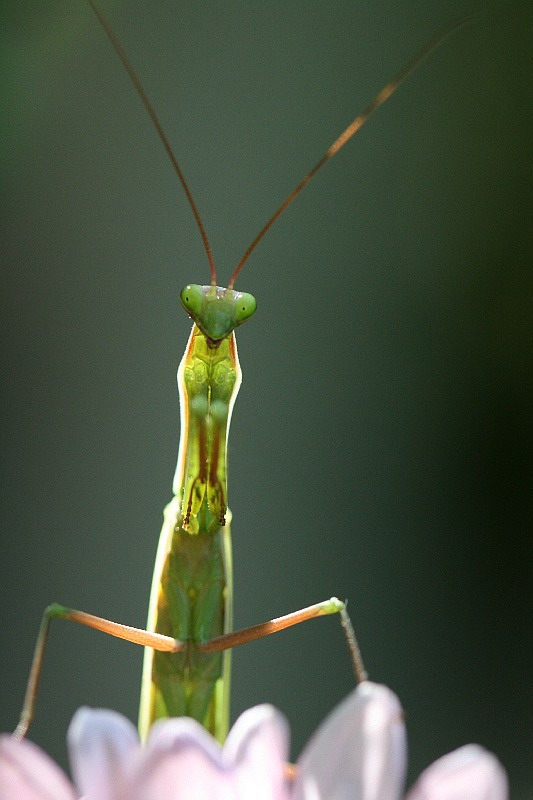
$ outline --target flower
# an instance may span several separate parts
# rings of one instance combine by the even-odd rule
[[[82,708],[75,714],[68,731],[68,744],[74,785],[35,743],[6,736],[0,738],[0,800],[98,800],[401,800],[406,762],[406,739],[401,707],[397,698],[388,688],[366,681],[360,684],[327,718],[308,743],[298,762],[295,781],[286,780],[285,765],[288,753],[288,726],[283,716],[268,704],[249,709],[236,721],[223,748],[196,722],[187,718],[163,720],[153,726],[143,748],[131,723],[116,712]],[[508,794],[506,774],[495,756],[476,745],[467,745],[439,759],[423,772],[405,800],[507,800]]]

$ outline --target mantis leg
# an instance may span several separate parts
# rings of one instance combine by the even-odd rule
[[[191,643],[180,641],[171,637],[115,622],[81,611],[72,609],[56,604],[52,604],[44,610],[39,630],[22,710],[19,722],[13,734],[18,739],[25,737],[34,717],[39,684],[51,621],[55,618],[66,619],[95,629],[124,640],[163,652],[178,652],[190,647]],[[338,613],[348,646],[357,683],[367,679],[356,637],[344,603],[335,598],[331,599],[265,622],[194,645],[199,650],[206,653],[226,650],[280,631],[286,628],[323,615]]]
[[[24,701],[19,722],[13,734],[16,738],[23,738],[27,733],[34,716],[39,684],[51,622],[55,618],[67,619],[137,644],[151,647],[157,650],[168,652],[177,652],[184,649],[186,645],[170,637],[136,628],[118,623],[80,611],[68,608],[55,603],[48,606],[45,610],[42,617],[37,638]]]
[[[203,644],[198,644],[196,648],[204,652],[215,652],[235,647],[280,631],[286,628],[320,616],[338,613],[350,654],[356,680],[359,684],[368,678],[352,624],[346,608],[347,604],[334,597],[328,600],[317,603],[286,615],[215,638]]]

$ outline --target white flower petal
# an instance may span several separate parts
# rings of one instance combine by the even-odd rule
[[[201,800],[212,800],[220,798],[230,798],[228,780],[223,768],[221,748],[199,723],[189,718],[176,718],[156,722],[150,730],[143,758],[133,779],[129,800]]]
[[[408,795],[407,800],[506,800],[508,796],[508,785],[505,770],[494,755],[478,745],[471,744],[462,747],[442,757],[429,766],[420,776]]]
[[[20,741],[9,735],[2,735],[0,739],[0,800],[75,800],[75,795],[72,787],[63,771],[35,744],[26,740]]]
[[[270,800],[287,798],[288,792],[285,777],[285,764],[288,757],[289,735],[288,725],[283,715],[270,705],[261,705],[245,711],[236,722],[229,735],[223,750],[223,756],[227,765],[234,768],[235,774],[236,798],[254,798],[254,800]]]
[[[284,765],[287,752],[288,731],[284,718],[270,706],[259,706],[244,713],[234,726],[223,749],[199,724],[190,719],[173,719],[156,723],[150,731],[145,756],[132,783],[129,800],[250,800],[289,800],[284,778]]]
[[[75,783],[81,794],[88,800],[113,800],[121,795],[133,768],[133,763],[140,748],[137,731],[130,721],[117,712],[101,709],[80,708],[75,714],[69,726],[67,738],[71,767]]]
[[[398,800],[402,791],[405,774],[406,756],[406,741],[402,710],[397,696],[386,687],[366,681],[358,686],[325,720],[311,739],[298,760],[298,773],[294,788],[293,800]]]

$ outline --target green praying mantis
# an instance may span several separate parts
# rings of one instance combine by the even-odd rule
[[[204,226],[188,186],[152,106],[117,39],[94,0],[89,1],[130,76],[154,124],[180,180],[197,223],[207,255],[211,279],[208,285],[188,284],[181,292],[181,303],[193,321],[193,329],[178,372],[181,414],[181,433],[173,499],[167,507],[154,572],[147,630],[137,629],[54,604],[45,611],[39,635],[26,698],[16,735],[25,735],[33,717],[38,685],[50,621],[59,616],[146,646],[139,723],[143,736],[156,718],[188,714],[202,723],[219,741],[225,738],[229,722],[229,688],[230,654],[233,647],[314,617],[338,612],[344,626],[358,680],[364,679],[365,674],[343,602],[334,598],[242,631],[232,632],[230,513],[228,509],[226,447],[232,409],[241,379],[234,329],[251,317],[256,307],[253,296],[234,288],[240,272],[264,234],[327,161],[334,156],[442,39],[442,34],[414,56],[349,125],[265,224],[243,255],[224,289],[218,286],[217,273]]]

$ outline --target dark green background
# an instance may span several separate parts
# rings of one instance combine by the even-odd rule
[[[410,781],[431,760],[465,742],[477,741],[497,752],[511,773],[514,799],[523,800],[532,791],[531,602],[530,591],[532,350],[529,173],[528,169],[531,18],[529,3],[337,1],[199,3],[195,0],[147,2],[107,2],[107,11],[163,120],[204,217],[224,283],[239,256],[270,214],[349,121],[417,48],[440,28],[476,11],[482,14],[448,40],[299,198],[259,247],[237,285],[258,296],[258,314],[238,335],[244,380],[231,431],[230,500],[234,514],[236,625],[247,625],[335,594],[347,598],[371,677],[394,688],[405,707],[410,743]],[[157,138],[116,57],[84,2],[2,3],[3,362],[2,729],[16,724],[40,612],[52,600],[142,626],[162,509],[169,497],[178,439],[176,369],[191,324],[178,306],[179,288],[188,281],[208,281],[207,265],[194,223]],[[352,686],[349,662],[337,623],[329,618],[243,648],[235,654],[233,712],[266,700],[284,710],[293,728],[294,756],[323,716]],[[114,707],[135,718],[141,659],[138,648],[59,622],[52,634],[33,739],[64,759],[64,736],[72,711],[80,704]]]

